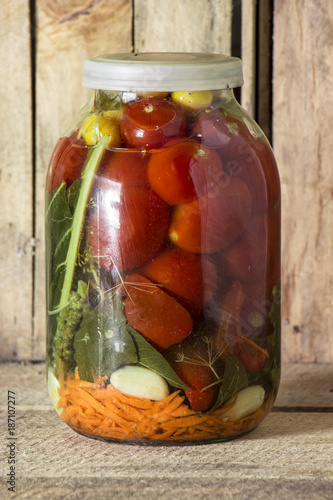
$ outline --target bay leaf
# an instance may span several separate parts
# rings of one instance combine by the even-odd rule
[[[163,356],[152,346],[145,340],[141,334],[128,325],[127,328],[128,332],[132,335],[136,344],[138,351],[138,360],[139,364],[153,371],[161,376],[172,386],[181,389],[190,389],[178,376]]]
[[[247,373],[245,367],[237,357],[233,355],[229,355],[226,361],[224,375],[217,399],[211,411],[215,410],[220,406],[226,401],[248,385]]]
[[[75,353],[74,357],[77,364],[80,378],[84,380],[93,381],[96,377],[106,375],[110,376],[112,372],[124,365],[138,363],[137,349],[135,344],[131,335],[127,330],[127,326],[122,311],[122,302],[121,297],[117,294],[108,294],[96,307],[84,316],[79,329],[75,336],[74,345]]]

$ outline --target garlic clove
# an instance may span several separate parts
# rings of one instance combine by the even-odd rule
[[[59,393],[60,385],[58,380],[55,376],[53,368],[49,368],[48,371],[47,382],[48,380],[48,390],[50,398],[54,407],[60,416],[63,410],[62,408],[58,409],[57,406],[60,398]]]
[[[250,414],[259,408],[263,403],[265,395],[265,390],[261,386],[257,385],[243,389],[237,393],[234,397],[229,399],[225,404],[225,407],[232,403],[235,397],[237,398],[235,403],[231,409],[223,413],[223,420],[235,421],[240,419]]]
[[[160,401],[169,395],[169,390],[165,379],[156,373],[144,367],[138,366],[127,365],[113,372],[110,379],[112,386],[120,392],[135,397]]]

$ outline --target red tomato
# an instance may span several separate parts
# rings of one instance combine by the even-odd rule
[[[263,213],[278,202],[280,195],[279,177],[275,159],[266,137],[254,137],[250,132],[245,122],[240,118],[231,115],[223,110],[216,109],[199,113],[192,127],[192,136],[200,140],[203,145],[216,148],[223,164],[224,171],[230,175],[234,175],[247,184],[252,196],[253,204],[253,210],[257,213]]]
[[[244,230],[234,243],[227,247],[220,255],[220,260],[223,268],[235,279],[242,281],[254,281],[258,279],[264,279],[271,270],[275,249],[274,242],[269,239],[269,236],[276,238],[275,234],[269,235],[268,221],[267,217],[257,215],[253,215]]]
[[[89,230],[89,240],[94,255],[101,266],[109,270],[116,266],[119,271],[124,271],[143,264],[150,259],[159,251],[166,237],[169,223],[169,214],[167,206],[156,194],[145,188],[127,187],[109,179],[100,178],[96,192],[96,202],[98,209],[92,214]]]
[[[126,149],[120,149],[116,151],[110,151],[106,150],[101,168],[101,172],[103,176],[114,181],[122,183],[128,186],[149,187],[147,176],[147,169],[150,156],[151,155]]]
[[[243,364],[246,370],[251,371],[261,370],[264,366],[265,362],[268,357],[268,352],[261,348],[253,342],[249,341],[243,337],[238,347],[236,355],[240,360]]]
[[[220,378],[220,363],[218,359],[212,366],[214,370],[210,366],[209,351],[209,346],[203,342],[201,338],[192,334],[186,339],[163,352],[163,355],[181,379],[190,389],[184,391],[190,403],[191,408],[196,411],[205,411],[210,409],[216,401],[219,389],[218,384],[211,386],[214,382],[217,382],[218,378],[214,372],[215,371]]]
[[[215,109],[199,112],[191,128],[191,136],[199,139],[203,145],[221,149],[226,154],[232,152],[233,156],[242,142],[242,137],[249,134],[248,130],[242,119],[234,116],[221,109]]]
[[[225,360],[232,354],[237,355],[247,370],[257,370],[262,368],[268,355],[267,351],[261,348],[250,339],[242,335],[247,326],[244,322],[243,316],[244,312],[243,310],[246,298],[244,291],[244,287],[238,282],[234,281],[230,289],[222,301],[220,311],[219,327],[213,337],[213,344],[214,352],[219,353],[222,359]]]
[[[280,198],[280,185],[279,176],[275,159],[273,153],[269,144],[265,137],[258,139],[251,137],[249,141],[244,139],[243,145],[239,150],[239,154],[233,158],[232,163],[233,166],[230,173],[244,182],[248,187],[252,196],[253,208],[254,213],[262,214],[266,213],[279,204]],[[228,164],[225,160],[226,170],[228,170]],[[223,153],[220,151],[221,155],[223,159]]]
[[[234,281],[223,299],[217,305],[216,310],[217,314],[216,319],[219,326],[213,337],[213,342],[214,352],[219,353],[222,359],[226,360],[229,355],[235,353],[241,338],[241,312],[244,301],[244,293],[240,282]]]
[[[261,279],[253,282],[247,282],[243,284],[244,298],[241,314],[242,331],[243,335],[253,340],[267,336],[273,331],[273,327],[269,318],[269,316],[273,302],[273,288],[277,283],[279,275],[277,277],[273,271],[269,276],[265,276]]]
[[[128,294],[124,302],[124,308],[126,317],[129,324],[148,339],[158,350],[162,350],[180,341],[189,335],[193,326],[193,322],[190,315],[177,301],[147,279],[137,274],[131,274],[125,278],[125,288]]]
[[[121,136],[126,147],[131,147],[147,149],[159,148],[172,138],[183,136],[186,134],[186,120],[184,111],[172,102],[153,97],[139,100],[132,103],[126,110],[123,115],[121,123]]]
[[[184,391],[189,401],[192,410],[197,411],[206,411],[210,409],[216,401],[218,393],[216,387],[208,388],[204,390],[196,388],[197,384],[195,379],[193,384],[193,389],[187,390]],[[197,372],[201,372],[201,375],[205,372],[201,369],[197,370]],[[202,376],[199,377],[202,379]]]
[[[78,178],[79,178],[87,156],[88,150],[84,141],[74,138],[64,137],[58,141],[52,154],[49,167],[47,181],[47,187],[49,192],[53,192],[56,188],[60,186],[63,181],[65,181],[68,187]]]
[[[225,248],[236,240],[245,227],[249,219],[251,212],[251,199],[249,191],[245,184],[237,178],[228,177],[204,196],[190,203],[177,206],[174,212],[169,231],[169,235],[172,242],[176,245],[185,250],[197,253],[213,253]]]
[[[273,298],[272,295],[272,289],[268,289],[265,278],[264,278],[255,282],[248,282],[243,284],[244,296],[244,301],[241,312],[242,326],[242,331],[243,335],[253,340],[262,336],[268,336],[271,332],[271,326],[269,316]]]
[[[186,138],[180,138],[166,143],[162,151],[153,152],[148,168],[148,179],[153,190],[166,202],[170,205],[174,205],[191,202],[203,195],[221,180],[223,174],[222,165],[218,156],[214,150],[203,147],[196,141]]]
[[[202,258],[196,254],[184,251],[177,248],[172,248],[160,253],[140,270],[142,274],[154,282],[160,284],[166,292],[173,296],[188,310],[193,313],[198,313],[202,308],[204,304],[210,300],[216,289],[217,281],[217,272],[216,267],[210,259]]]

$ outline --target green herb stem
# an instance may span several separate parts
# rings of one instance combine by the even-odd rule
[[[77,254],[79,249],[83,223],[93,180],[99,166],[105,147],[109,145],[110,140],[110,136],[105,136],[92,151],[84,169],[82,176],[82,182],[76,208],[74,214],[71,235],[66,259],[65,264],[66,268],[63,285],[61,293],[60,301],[56,309],[59,310],[68,305],[76,263]]]

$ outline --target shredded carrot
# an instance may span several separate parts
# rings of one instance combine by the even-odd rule
[[[153,407],[153,403],[151,400],[129,396],[125,396],[127,395],[121,393],[115,389],[113,387],[110,383],[107,387],[108,391],[105,391],[105,397],[109,400],[111,395],[115,396],[117,400],[126,404],[128,404],[136,408],[146,410],[150,409]]]
[[[236,422],[229,422],[225,413],[235,404],[236,398],[228,406],[215,410],[210,413],[201,413],[193,411],[186,405],[184,396],[181,396],[179,390],[172,393],[162,401],[153,401],[122,394],[111,385],[106,385],[106,377],[98,379],[94,383],[81,380],[76,369],[74,378],[70,377],[60,383],[58,408],[62,409],[61,416],[70,426],[79,432],[93,436],[114,440],[190,442],[195,441],[216,440],[236,436],[255,428],[265,416],[268,410],[262,408]]]
[[[205,418],[201,415],[196,416],[183,417],[172,419],[168,420],[170,421],[165,422],[164,427],[167,428],[185,428],[189,427],[194,426],[203,422]]]
[[[187,406],[183,404],[169,414],[174,418],[187,416],[191,415],[194,415],[195,413],[196,412],[192,410]]]

